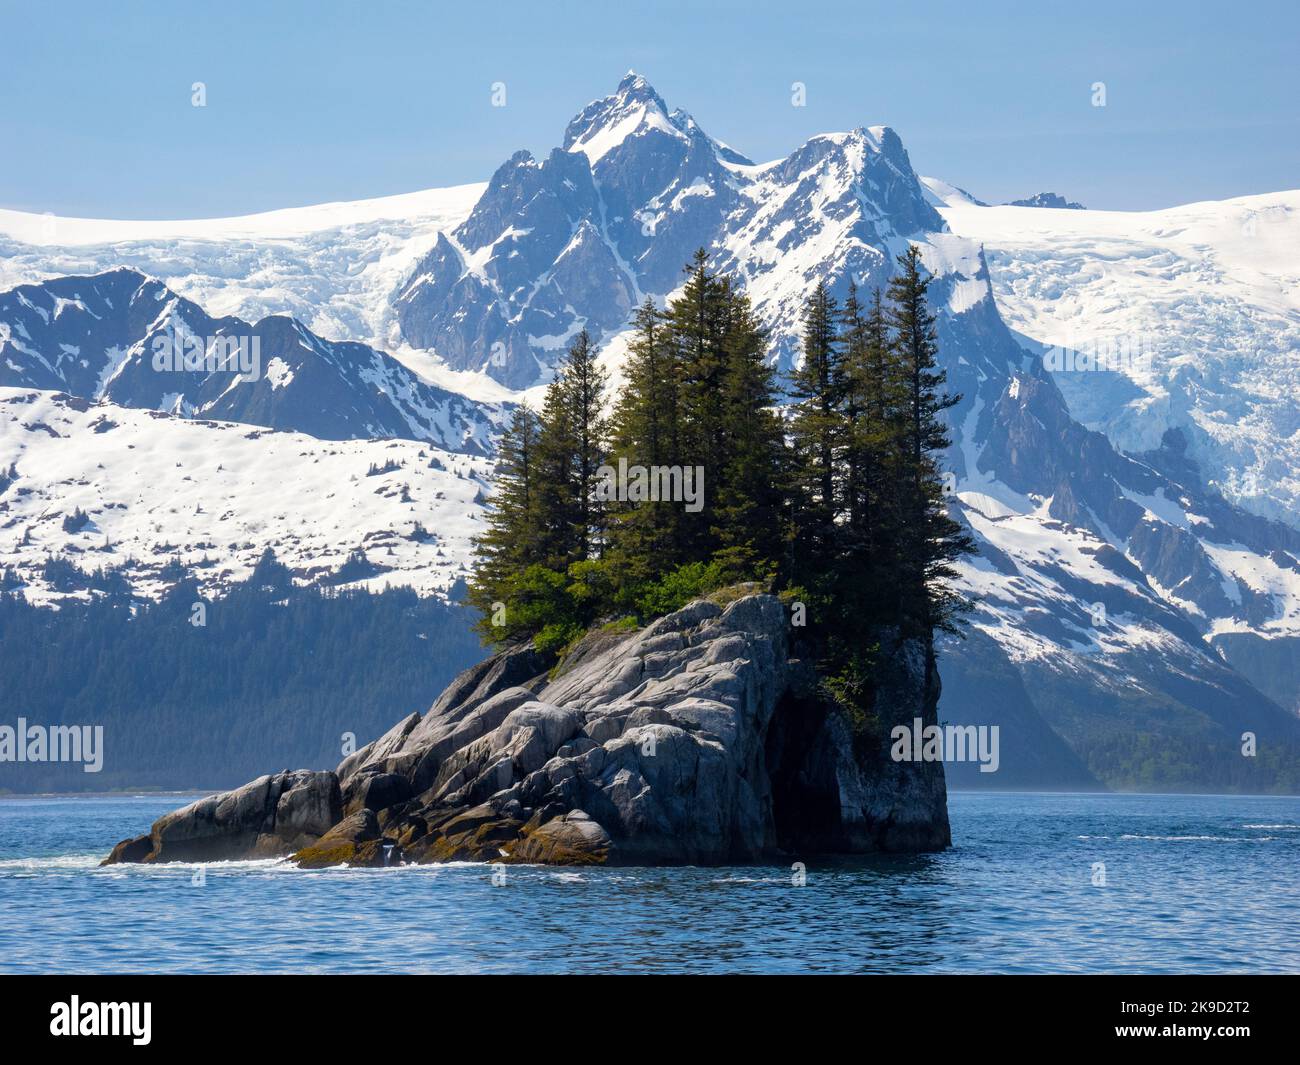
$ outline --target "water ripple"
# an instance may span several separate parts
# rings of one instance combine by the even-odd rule
[[[0,800],[0,969],[19,972],[1012,972],[1294,972],[1300,969],[1300,798],[958,794],[949,799],[955,847],[943,854],[830,859],[802,856],[808,879],[799,887],[790,864],[716,869],[563,869],[511,866],[501,887],[484,863],[305,871],[278,861],[98,867],[110,845],[185,800],[171,797]]]

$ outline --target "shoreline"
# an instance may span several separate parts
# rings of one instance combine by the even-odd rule
[[[1080,796],[1107,798],[1139,797],[1194,798],[1229,798],[1300,799],[1300,792],[1232,792],[1192,791],[1162,792],[1068,789],[1064,790],[983,788],[979,789],[949,788],[947,794],[968,796],[997,795]],[[9,800],[56,799],[89,799],[205,796],[231,790],[227,787],[216,786],[208,788],[167,789],[127,788],[108,791],[46,792],[0,792],[0,802]]]

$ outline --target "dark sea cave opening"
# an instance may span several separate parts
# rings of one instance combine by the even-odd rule
[[[823,700],[787,692],[778,703],[768,729],[765,744],[765,759],[771,785],[772,810],[777,846],[780,851],[806,853],[812,850],[833,849],[840,830],[840,808],[834,771],[835,763],[826,735],[828,708]]]

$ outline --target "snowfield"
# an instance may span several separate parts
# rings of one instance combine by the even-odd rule
[[[303,581],[329,581],[353,551],[360,549],[378,573],[348,585],[375,589],[406,584],[425,594],[446,591],[466,573],[471,539],[482,528],[481,496],[490,462],[406,440],[332,441],[227,422],[194,421],[108,404],[91,405],[49,392],[0,387],[0,453],[20,474],[4,494],[0,518],[0,571],[12,567],[29,582],[23,592],[32,603],[62,599],[38,574],[45,559],[62,555],[83,571],[122,566],[138,593],[157,596],[168,584],[158,573],[175,558],[193,571],[207,592],[247,577],[266,546]],[[79,509],[91,519],[83,528],[69,533],[62,523]]]
[[[391,295],[433,245],[439,232],[460,225],[484,190],[485,184],[471,184],[355,202],[332,203],[231,218],[184,221],[123,221],[82,219],[0,210],[0,290],[64,275],[93,274],[120,266],[136,267],[216,316],[233,315],[252,322],[274,314],[291,314],[325,339],[359,341],[389,352],[434,384],[487,400],[507,399],[507,392],[484,375],[447,371],[440,361],[401,343],[392,313]]]
[[[1043,351],[1050,347],[1139,352],[1116,371],[1061,370],[1054,375],[1076,418],[1107,435],[1120,449],[1136,453],[1157,448],[1166,429],[1182,428],[1205,477],[1229,499],[1254,512],[1296,524],[1300,519],[1300,190],[1193,204],[1149,213],[978,206],[954,189],[939,210],[953,232],[984,245],[998,306],[1007,323]],[[936,196],[946,183],[925,179]]]

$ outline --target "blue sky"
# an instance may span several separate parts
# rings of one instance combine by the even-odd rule
[[[1140,209],[1300,186],[1300,4],[1286,3],[1073,3],[1047,14],[1043,4],[695,0],[654,4],[492,1],[473,3],[330,2],[20,3],[0,0],[0,207],[97,217],[164,218],[224,215],[483,180],[518,147],[542,153],[560,141],[566,121],[589,100],[609,93],[629,67],[645,75],[670,104],[690,111],[706,131],[759,161],[784,155],[815,133],[880,123],[898,129],[919,172],[942,177],[993,203],[1050,189],[1097,208]],[[507,107],[491,107],[490,85],[506,84]],[[207,107],[191,107],[191,85],[207,86]],[[806,84],[806,107],[791,106],[791,84]],[[1106,107],[1092,107],[1092,84],[1106,85]]]

